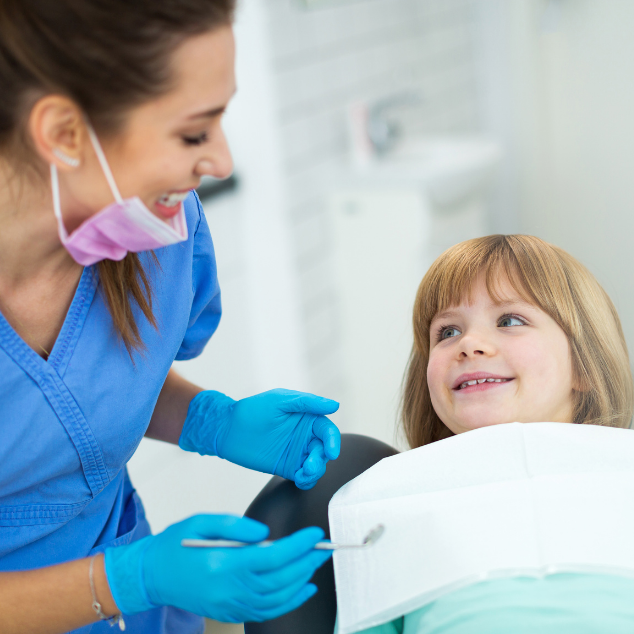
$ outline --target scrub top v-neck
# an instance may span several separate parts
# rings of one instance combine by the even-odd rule
[[[152,327],[138,309],[134,313],[146,349],[130,356],[115,333],[108,309],[100,292],[97,267],[85,267],[59,335],[47,361],[26,344],[0,314],[0,571],[33,569],[99,553],[107,547],[129,543],[150,533],[141,503],[128,478],[126,465],[145,433],[161,389],[173,361],[197,357],[217,327],[221,311],[214,250],[202,207],[194,192],[184,202],[189,234],[188,241],[155,251],[158,263],[147,253],[140,254],[153,288],[153,310],[158,328]],[[128,631],[141,634],[188,634],[202,631],[202,619],[173,608],[161,608],[125,618]],[[111,631],[105,622],[79,629],[77,633]]]

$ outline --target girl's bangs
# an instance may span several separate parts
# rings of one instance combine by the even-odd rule
[[[428,283],[420,295],[425,299],[418,304],[422,310],[423,321],[428,328],[436,314],[466,302],[471,302],[475,286],[483,275],[488,294],[494,303],[500,303],[512,299],[504,295],[501,287],[506,281],[519,297],[526,302],[542,307],[534,289],[525,276],[512,248],[498,248],[504,245],[487,245],[483,248],[477,248],[482,245],[463,243],[444,253],[434,264],[428,274]]]

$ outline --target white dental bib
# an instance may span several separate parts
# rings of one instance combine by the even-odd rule
[[[334,561],[338,603],[338,634],[350,634],[404,615],[460,587],[488,578],[519,575],[539,576],[561,572],[605,573],[634,576],[634,431],[600,426],[553,423],[512,423],[478,429],[384,459],[339,490],[328,505],[332,542],[359,543],[371,528],[380,523],[387,527],[381,539],[369,549],[335,551]]]

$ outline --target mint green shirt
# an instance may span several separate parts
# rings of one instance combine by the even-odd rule
[[[541,578],[524,577],[508,578],[480,582],[458,590],[392,622],[365,630],[362,634],[599,634],[634,634],[634,578],[605,575],[557,574]]]

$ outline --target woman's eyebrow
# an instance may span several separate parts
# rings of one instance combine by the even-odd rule
[[[236,93],[238,89],[235,89],[226,104],[208,110],[193,114],[187,117],[187,120],[190,120],[202,118],[212,118],[223,114],[227,107],[229,101]]]
[[[226,106],[222,106],[213,109],[191,115],[186,120],[190,120],[202,118],[212,118],[216,116],[220,115],[226,110]]]

